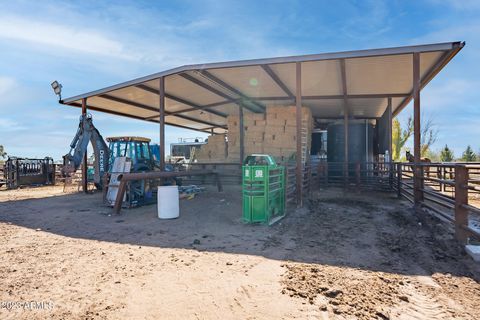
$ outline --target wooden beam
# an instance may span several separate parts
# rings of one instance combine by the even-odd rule
[[[302,94],[301,71],[301,63],[296,61],[296,197],[297,207],[303,207],[303,173],[302,150]]]
[[[82,187],[84,192],[87,193],[88,191],[88,164],[87,151],[84,152],[83,159],[82,178]],[[83,98],[82,101],[82,107],[81,105],[82,111],[82,116],[85,116],[87,113],[87,98]]]
[[[159,99],[159,121],[160,125],[159,132],[160,158],[160,171],[165,171],[165,114],[165,78],[160,76],[159,81],[159,89],[158,93]]]
[[[293,99],[295,99],[295,96],[293,94],[285,84],[279,77],[271,68],[269,65],[261,65],[261,66],[263,69],[278,86],[287,94],[288,98]]]

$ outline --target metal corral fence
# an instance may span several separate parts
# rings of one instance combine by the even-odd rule
[[[229,185],[241,185],[242,181],[242,165],[235,163],[190,163],[186,168],[187,172],[189,170],[197,171],[200,170],[207,171],[209,170],[218,173],[218,178],[221,180],[222,184]],[[193,176],[191,177],[184,178],[183,182],[186,184],[209,184],[216,185],[215,177],[211,176]]]
[[[470,237],[480,239],[480,163],[423,163],[416,166],[412,163],[391,163],[378,162],[354,163],[332,162],[321,162],[313,166],[305,166],[303,170],[303,196],[307,195],[309,191],[318,187],[338,186],[350,189],[382,191],[396,191],[398,196],[409,200],[417,207],[423,207],[428,209],[439,218],[454,225],[456,237],[461,243],[466,243]],[[295,166],[287,167],[287,186],[286,194],[288,202],[294,202],[296,190],[295,177]],[[419,178],[415,186],[415,177]],[[417,175],[415,175],[415,167],[417,167]]]
[[[399,196],[411,201],[417,207],[424,207],[428,209],[439,218],[454,225],[457,239],[463,243],[470,237],[480,239],[480,163],[424,163],[416,165],[412,163],[359,162],[355,163],[333,162],[318,162],[313,165],[305,165],[302,170],[302,195],[307,196],[311,191],[322,187],[335,186],[347,188],[354,190],[368,190],[394,192]],[[194,163],[186,170],[212,170],[218,173],[223,184],[241,184],[241,165],[236,163],[220,163],[200,164]],[[285,194],[287,203],[296,203],[296,167],[292,164],[286,164],[286,172]],[[215,183],[212,177],[191,177],[184,183],[198,184]],[[415,183],[415,177],[418,177],[417,187]],[[418,174],[414,175],[416,166]]]
[[[394,186],[399,197],[403,197],[418,206],[422,206],[432,211],[437,217],[454,225],[457,239],[462,243],[466,243],[469,237],[480,239],[480,163],[424,163],[416,165],[412,163],[396,163],[394,169]]]
[[[4,182],[8,189],[17,188],[22,186],[45,185],[55,184],[56,175],[55,174],[56,166],[54,163],[52,158],[47,157],[43,159],[34,159],[13,157],[9,157],[5,163],[3,168]]]

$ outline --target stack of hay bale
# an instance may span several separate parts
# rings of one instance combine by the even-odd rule
[[[266,125],[265,114],[261,113],[244,113],[244,149],[245,155],[257,153],[263,153],[265,129]],[[240,138],[239,117],[232,115],[227,118],[228,133],[227,137],[228,143],[228,156],[227,158],[228,162],[240,162]]]
[[[245,156],[256,153],[262,153],[272,155],[280,162],[286,162],[295,158],[296,152],[296,106],[291,106],[287,107],[283,106],[269,106],[266,110],[266,114],[244,113],[244,146]],[[228,132],[227,138],[228,142],[228,151],[227,162],[240,162],[239,116],[230,116],[227,118]],[[302,142],[302,158],[305,162],[310,151],[311,138],[313,127],[313,120],[310,108],[302,107]]]
[[[268,106],[266,112],[266,126],[264,140],[264,153],[269,154],[275,157],[277,161],[284,162],[295,159],[296,155],[297,134],[296,129],[296,106]],[[301,130],[302,134],[300,138],[302,142],[302,157],[303,163],[307,161],[310,149],[313,126],[313,119],[310,109],[302,106],[302,125]]]
[[[213,135],[209,136],[207,144],[201,146],[201,147],[196,153],[196,158],[198,162],[205,163],[222,163],[226,162],[227,152],[227,146],[225,138],[225,135],[221,134]]]

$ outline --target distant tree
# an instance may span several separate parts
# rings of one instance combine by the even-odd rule
[[[436,142],[438,134],[438,129],[437,131],[436,125],[431,118],[427,118],[422,116],[421,131],[421,157],[428,157],[428,153],[431,146]]]
[[[424,155],[423,156],[429,159],[433,162],[439,162],[440,160],[440,153],[432,150],[428,149]]]
[[[0,158],[4,159],[5,157],[6,159],[7,153],[5,151],[4,146],[2,145],[0,145]]]
[[[471,162],[476,161],[477,157],[477,156],[473,151],[470,145],[468,145],[466,150],[463,152],[461,160],[465,162]]]
[[[445,145],[445,147],[441,150],[440,155],[440,161],[443,162],[452,162],[454,158],[454,155],[452,150],[447,147],[449,146]]]
[[[413,121],[411,116],[407,119],[406,128],[402,130],[400,122],[396,117],[392,123],[392,157],[394,161],[399,161],[401,157],[401,151],[407,141],[413,133]]]
[[[392,155],[394,161],[399,161],[401,158],[401,152],[407,141],[414,133],[414,129],[413,120],[412,116],[409,116],[405,125],[405,128],[402,128],[401,124],[397,118],[394,119],[392,123]],[[421,115],[421,148],[420,157],[428,157],[429,150],[432,145],[436,142],[438,134],[438,130],[436,129],[436,125],[431,118]]]

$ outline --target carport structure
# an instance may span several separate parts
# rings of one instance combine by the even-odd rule
[[[414,149],[415,163],[420,163],[420,92],[464,46],[464,41],[433,44],[307,55],[202,64],[182,66],[62,100],[62,104],[83,108],[81,113],[86,113],[88,109],[160,124],[161,168],[165,166],[165,125],[169,125],[214,134],[227,132],[227,115],[238,115],[240,120],[240,159],[244,159],[243,122],[243,113],[264,113],[267,105],[296,105],[297,136],[301,136],[302,106],[310,108],[316,125],[321,125],[320,121],[344,120],[345,141],[348,140],[349,119],[377,119],[387,114],[389,121],[389,149],[391,155],[391,119],[404,109],[410,101],[414,99]],[[301,157],[296,157],[296,201],[301,205],[302,193],[302,172],[304,164]],[[301,141],[297,138],[297,154],[301,154]],[[345,143],[345,159],[348,159],[349,145]]]

